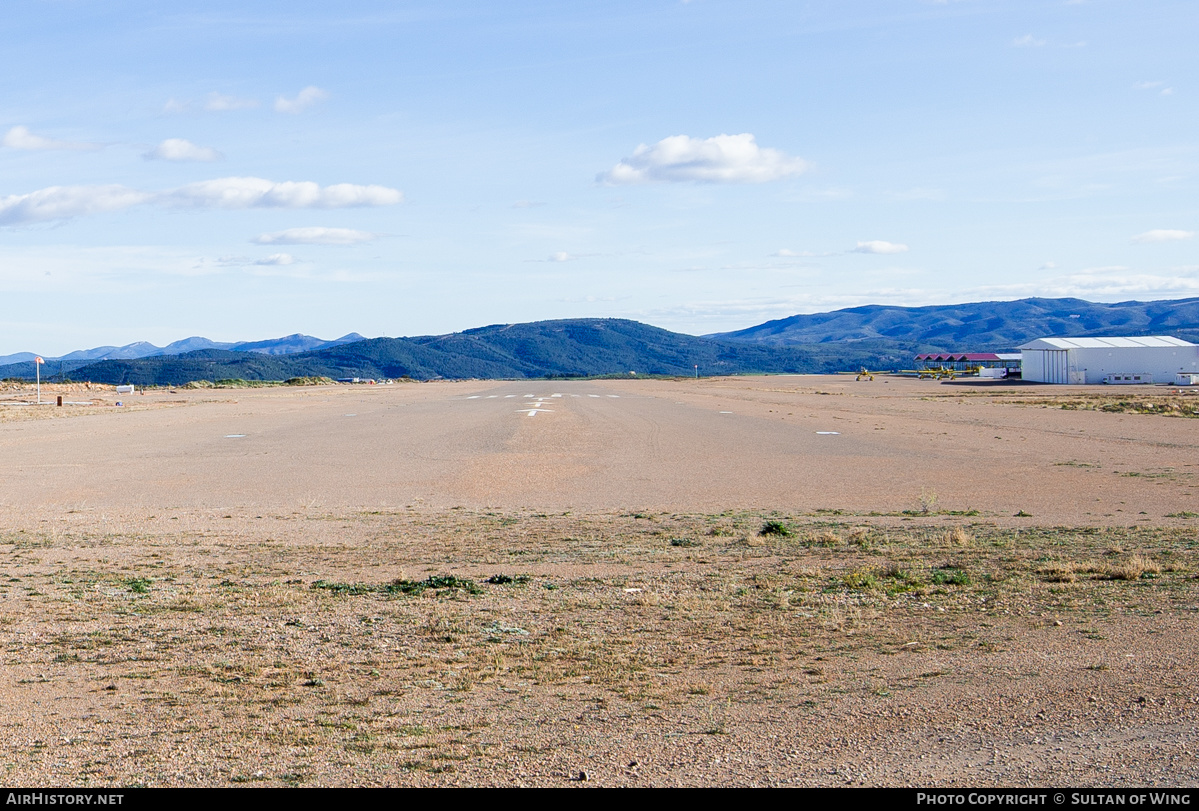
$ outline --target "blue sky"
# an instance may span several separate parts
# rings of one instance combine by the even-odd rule
[[[0,86],[0,351],[56,354],[83,347],[199,336],[248,341],[300,331],[329,339],[354,330],[369,336],[443,333],[486,324],[569,317],[626,317],[694,334],[743,328],[772,318],[871,303],[915,305],[1036,296],[1073,296],[1102,301],[1199,296],[1199,63],[1194,3],[1150,0],[976,0],[525,2],[161,3],[113,0],[9,0],[0,24],[7,65]]]

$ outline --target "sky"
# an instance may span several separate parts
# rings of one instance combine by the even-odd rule
[[[87,347],[202,336],[221,341],[256,340],[300,332],[329,339],[354,331],[370,337],[441,334],[490,324],[577,317],[621,317],[695,335],[732,330],[787,316],[869,304],[924,305],[1043,296],[1113,301],[1199,297],[1199,18],[1190,0],[787,0],[590,0],[261,2],[101,0],[7,0],[0,30],[7,66],[0,83],[0,355],[28,350],[52,356]]]

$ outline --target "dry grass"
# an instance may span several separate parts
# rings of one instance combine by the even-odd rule
[[[528,724],[529,716],[588,718],[593,706],[641,725],[661,715],[697,735],[733,735],[751,706],[783,716],[843,693],[880,700],[897,688],[870,669],[880,650],[893,654],[932,636],[938,649],[990,651],[997,643],[976,638],[980,620],[1003,627],[1067,607],[1079,617],[1106,617],[1115,607],[1194,604],[1196,539],[1192,529],[1003,528],[982,524],[945,530],[883,519],[834,522],[787,515],[791,536],[758,536],[763,517],[753,513],[661,516],[654,522],[628,516],[469,512],[465,511],[264,517],[237,532],[94,534],[86,529],[5,537],[0,638],[6,646],[7,711],[13,724],[87,730],[97,712],[114,724],[115,738],[145,750],[135,758],[109,756],[100,745],[80,744],[58,772],[61,781],[180,783],[173,766],[182,748],[191,763],[216,764],[231,751],[246,763],[274,764],[235,772],[274,784],[330,782],[385,766],[404,781],[485,780],[517,746],[569,751],[571,734]],[[461,583],[470,580],[478,591],[447,585],[409,593],[386,588],[392,583]],[[11,756],[10,780],[20,782],[33,763],[26,751]],[[228,784],[230,772],[209,772],[208,783]],[[673,545],[670,538],[704,538],[701,546]]]

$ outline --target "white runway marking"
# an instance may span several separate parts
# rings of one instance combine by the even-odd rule
[[[816,434],[821,435],[839,435],[839,432],[833,431],[817,431]]]
[[[728,411],[721,411],[718,413],[723,414],[731,414],[734,412]]]
[[[355,417],[358,415],[355,413],[348,413],[343,416],[347,417]]]
[[[621,395],[610,394],[606,395],[593,394],[558,393],[540,395],[531,393],[523,395],[525,402],[521,404],[522,408],[516,410],[517,413],[532,417],[540,413],[553,413],[555,409],[546,408],[546,404],[552,404],[557,400],[586,397],[594,399],[620,399]],[[471,395],[460,398],[465,400],[494,399],[514,399],[522,396],[517,394],[508,394],[502,395],[495,394],[491,395]],[[450,399],[460,399],[456,397]]]
[[[228,435],[225,435],[225,438],[242,438],[246,436],[245,434],[232,434]]]

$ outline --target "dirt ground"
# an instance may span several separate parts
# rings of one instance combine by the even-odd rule
[[[964,386],[891,378],[780,376],[687,381],[470,382],[293,388],[165,390],[119,396],[110,388],[42,389],[43,406],[22,386],[0,391],[0,739],[7,785],[641,785],[1192,786],[1199,783],[1199,685],[1194,657],[1199,606],[1199,428],[1192,393],[1160,388]]]

